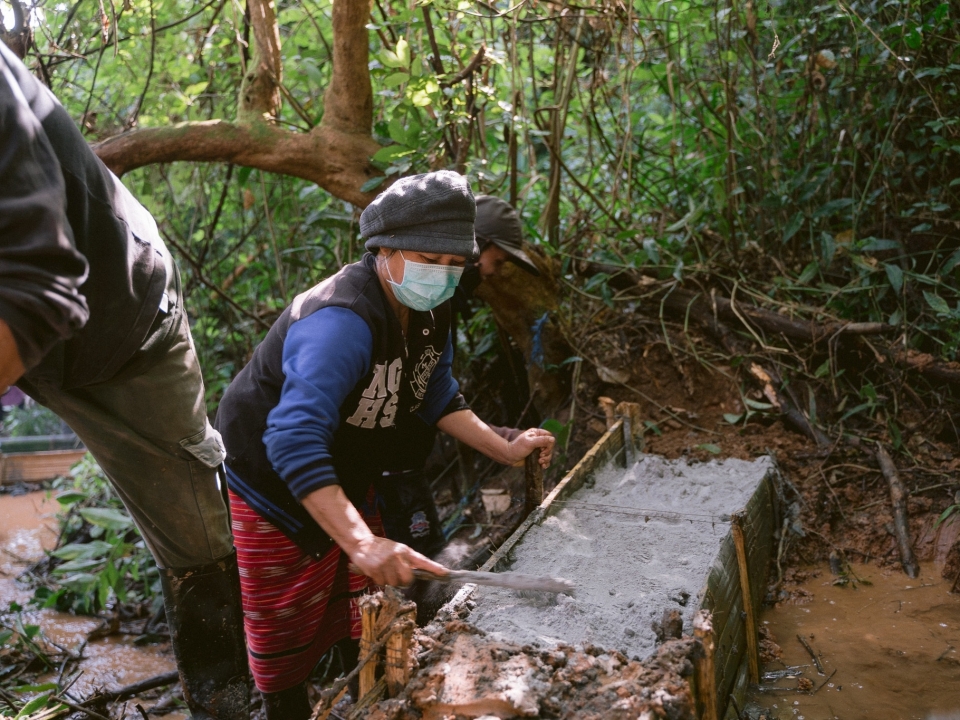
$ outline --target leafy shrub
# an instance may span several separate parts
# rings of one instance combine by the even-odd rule
[[[33,602],[41,606],[91,615],[117,603],[145,603],[159,598],[159,573],[152,557],[131,518],[92,456],[88,455],[71,470],[71,477],[55,481],[53,493],[62,508],[57,516],[60,538],[58,545],[42,563],[43,581],[35,590]]]

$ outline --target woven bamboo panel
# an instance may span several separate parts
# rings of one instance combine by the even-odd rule
[[[68,474],[73,465],[80,461],[86,453],[85,449],[73,450],[59,450],[24,453],[0,454],[0,484],[8,485],[20,482],[37,482],[51,480]]]

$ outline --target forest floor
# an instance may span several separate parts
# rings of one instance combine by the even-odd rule
[[[747,424],[731,424],[724,416],[744,414],[744,399],[763,400],[758,392],[743,395],[734,368],[693,363],[678,364],[666,343],[654,341],[631,349],[632,364],[615,366],[616,382],[610,382],[610,369],[604,370],[605,380],[590,366],[579,378],[570,445],[549,479],[555,483],[607,429],[600,397],[639,402],[646,425],[644,452],[697,461],[774,456],[783,478],[790,525],[784,528],[776,561],[771,567],[766,609],[812,602],[817,591],[810,586],[811,578],[856,577],[870,567],[887,574],[901,572],[888,486],[869,443],[851,435],[825,449],[787,427],[775,415],[756,412]],[[622,703],[625,714],[641,708],[655,716],[687,717],[692,707],[690,698],[676,690],[690,648],[678,645],[645,662],[619,661],[615,651],[567,648],[562,667],[539,651],[500,648],[505,656],[524,655],[549,698],[559,698],[554,717],[619,717],[602,709],[605,688],[618,687],[621,699],[636,696],[643,682],[663,690],[659,698],[673,698],[664,710],[663,702],[650,704],[650,695],[637,707]],[[935,527],[942,512],[957,500],[959,460],[947,444],[929,440],[916,431],[898,456],[899,470],[909,492],[908,507],[911,533],[918,558],[927,575],[957,561],[947,555],[960,536],[960,523],[954,518]],[[519,468],[485,475],[480,467],[476,471],[479,487],[505,489],[514,500],[509,511],[493,518],[486,512],[479,493],[470,504],[456,504],[455,472],[435,488],[442,517],[461,513],[463,522],[453,539],[461,565],[476,567],[522,518],[523,474]],[[102,673],[91,663],[82,675],[83,695],[168,671],[173,667],[168,644],[152,645],[132,657],[132,636],[125,640],[122,634],[88,643],[87,655],[100,658]],[[114,717],[133,714],[138,703],[155,716],[178,710],[177,689],[164,686],[119,703],[97,703],[98,710]],[[63,628],[70,625],[78,637],[101,627],[97,619],[80,627],[75,617],[46,611],[40,622],[49,636],[64,638]],[[20,557],[12,546],[6,549],[5,583],[11,583]],[[449,625],[433,629],[433,647],[447,647],[452,636]],[[428,669],[433,661],[450,663],[444,652],[424,653],[421,663]],[[777,660],[777,638],[765,633],[768,660]],[[41,505],[37,515],[50,523],[50,510]],[[113,674],[138,663],[142,672]],[[51,678],[46,669],[33,679]],[[107,661],[112,653],[123,662]]]

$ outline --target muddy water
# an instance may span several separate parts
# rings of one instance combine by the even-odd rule
[[[856,589],[832,585],[835,578],[826,570],[802,586],[810,595],[803,604],[786,604],[762,613],[762,622],[771,630],[783,651],[781,661],[766,665],[764,672],[778,671],[790,666],[803,666],[803,677],[812,681],[815,694],[791,692],[762,693],[752,690],[749,699],[783,720],[841,720],[901,718],[960,717],[960,597],[948,593],[949,587],[932,565],[922,569],[921,576],[913,581],[900,572],[883,571],[871,566],[854,566],[855,573],[873,585],[858,585]],[[821,659],[825,675],[819,674],[797,636],[802,634]],[[765,687],[798,688],[798,678],[762,682]]]
[[[6,609],[12,601],[25,607],[32,594],[30,590],[15,581],[28,563],[42,557],[43,550],[51,548],[56,543],[55,516],[59,506],[55,500],[47,499],[45,492],[34,492],[18,496],[0,495],[0,608]],[[169,645],[137,646],[132,644],[132,637],[112,636],[90,642],[85,646],[79,668],[84,671],[70,691],[75,697],[83,697],[98,688],[112,689],[176,669]],[[99,619],[72,615],[51,610],[24,612],[24,623],[41,625],[43,632],[50,640],[70,650],[78,649],[89,633],[101,625]],[[177,713],[165,715],[166,720],[178,720],[187,716]]]

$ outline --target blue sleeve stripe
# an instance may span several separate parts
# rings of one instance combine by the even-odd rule
[[[302,500],[305,496],[316,490],[330,485],[339,484],[337,476],[331,460],[319,459],[303,466],[289,473],[284,479],[291,491],[298,500]]]

